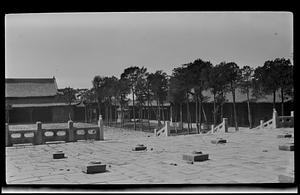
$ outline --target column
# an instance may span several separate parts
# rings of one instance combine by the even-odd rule
[[[264,120],[260,120],[260,127],[262,130],[263,126]]]
[[[211,126],[211,131],[212,135],[214,132],[214,128],[215,128],[213,124]]]
[[[224,132],[228,132],[228,119],[227,118],[223,118],[223,127],[224,125],[223,129],[224,127]]]
[[[276,110],[274,108],[273,113],[273,128],[277,128],[278,115]]]
[[[35,145],[43,144],[43,135],[42,126],[42,122],[38,121],[36,123],[37,130],[35,138]]]
[[[166,136],[169,136],[170,130],[170,123],[171,122],[167,121],[166,120],[165,129]]]
[[[74,130],[73,121],[69,120],[68,123],[69,138],[68,139],[69,142],[72,142],[76,141],[76,140],[74,136]]]
[[[98,125],[99,127],[99,140],[104,140],[104,133],[103,122],[102,115],[99,115]]]

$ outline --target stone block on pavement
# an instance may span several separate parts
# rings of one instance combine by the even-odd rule
[[[287,143],[289,144],[279,145],[279,150],[290,151],[294,151],[294,143]]]
[[[183,160],[194,162],[198,162],[208,160],[208,156],[210,155],[206,154],[203,154],[203,153],[199,151],[200,152],[194,152],[196,151],[192,152],[191,154],[183,154]]]
[[[211,143],[216,144],[222,143],[226,143],[227,141],[225,139],[221,138],[217,138],[217,139],[211,141]]]
[[[106,171],[106,164],[101,164],[101,162],[97,161],[93,161],[91,162],[90,162],[87,164],[83,166],[82,167],[82,171],[87,174],[101,173]]]
[[[289,176],[281,175],[279,175],[278,178],[279,182],[282,183],[294,183],[294,178]]]
[[[64,154],[65,155],[62,151],[58,151],[54,153],[53,154],[53,159],[58,159],[65,158]]]
[[[293,136],[290,134],[281,134],[276,136],[278,137],[276,138],[291,138]]]
[[[137,151],[146,150],[147,147],[142,144],[139,144],[132,149],[133,151]]]

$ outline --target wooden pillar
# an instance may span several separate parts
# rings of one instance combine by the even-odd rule
[[[6,147],[8,147],[12,145],[11,143],[11,139],[9,131],[9,127],[8,123],[5,123],[5,133],[6,143]]]
[[[42,126],[42,122],[38,121],[36,123],[37,130],[35,138],[35,145],[38,145],[43,144],[43,137]]]
[[[72,142],[76,141],[74,135],[75,132],[74,131],[73,121],[69,120],[68,123],[69,138],[68,139],[69,142]]]
[[[215,127],[212,123],[211,128],[211,133],[213,134],[214,133],[214,129]]]
[[[29,110],[29,114],[30,122],[34,122],[33,119],[33,108],[29,108],[28,112]]]

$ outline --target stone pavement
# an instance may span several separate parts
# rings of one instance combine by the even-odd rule
[[[276,129],[254,129],[240,128],[239,132],[234,132],[233,128],[229,128],[230,133],[209,135],[186,135],[166,137],[154,137],[152,133],[112,128],[105,127],[104,141],[82,141],[69,143],[28,146],[6,147],[6,184],[123,184],[180,184],[193,183],[197,184],[218,183],[279,183],[279,175],[294,177],[294,151],[279,151],[279,145],[284,143],[293,142],[295,138],[277,138],[277,135],[286,132],[294,135],[294,128]],[[108,164],[106,173],[86,174],[81,171],[81,166],[93,160]],[[209,160],[192,164],[189,164],[182,160],[182,155],[195,150],[209,154]],[[61,159],[52,159],[52,153],[58,150],[62,150],[67,158]],[[210,140],[221,137],[227,140],[227,144],[212,144]],[[138,143],[147,146],[147,151],[131,151]]]

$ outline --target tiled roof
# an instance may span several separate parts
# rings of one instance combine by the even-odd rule
[[[55,96],[57,93],[57,84],[55,78],[7,78],[9,79],[5,79],[5,97],[34,97],[51,96]]]

